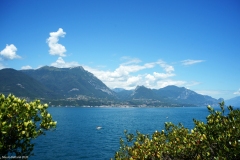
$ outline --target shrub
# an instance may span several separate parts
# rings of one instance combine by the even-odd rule
[[[41,105],[40,100],[37,100],[27,103],[25,99],[18,98],[11,94],[7,98],[2,94],[0,94],[0,149],[0,153],[1,157],[4,156],[30,156],[34,146],[31,142],[32,139],[36,138],[40,135],[45,134],[45,131],[55,128],[57,122],[52,121],[52,116],[47,112],[48,104]]]
[[[228,159],[235,160],[240,159],[240,109],[234,110],[232,106],[227,107],[228,110],[226,115],[224,107],[224,101],[220,105],[221,111],[216,111],[210,106],[207,107],[210,114],[206,117],[207,121],[206,123],[193,119],[195,126],[191,131],[180,124],[175,125],[170,122],[165,124],[165,130],[159,131],[154,132],[151,136],[142,134],[138,131],[135,135],[125,132],[127,143],[121,137],[120,142],[120,147],[119,151],[115,153],[115,160],[126,159],[149,159],[172,160],[177,160],[186,159],[190,160],[195,159]]]

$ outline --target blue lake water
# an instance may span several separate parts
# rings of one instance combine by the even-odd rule
[[[48,110],[57,122],[57,127],[55,131],[47,132],[45,136],[43,135],[34,140],[35,145],[33,153],[35,154],[28,159],[33,160],[47,160],[45,159],[57,160],[61,159],[65,160],[73,159],[96,160],[103,160],[113,158],[115,153],[119,148],[119,138],[124,136],[124,131],[125,129],[132,133],[136,133],[137,130],[145,134],[151,134],[155,131],[164,129],[164,122],[172,122],[177,125],[180,121],[187,128],[193,128],[193,118],[200,120],[205,122],[208,111],[206,107],[192,107],[170,108],[101,108],[59,107],[58,108],[50,107]],[[97,126],[102,126],[100,130],[96,129]]]

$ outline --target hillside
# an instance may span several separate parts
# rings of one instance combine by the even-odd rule
[[[100,98],[115,98],[115,92],[114,92],[107,87],[104,83],[97,78],[91,73],[83,69],[83,67],[66,68],[62,68],[50,67],[46,66],[35,70],[22,70],[21,72],[25,73],[26,74],[40,82],[45,86],[51,90],[57,93],[59,97],[64,98],[75,98],[84,95],[84,96]]]
[[[175,86],[171,85],[173,86],[168,86],[163,88],[157,89],[150,89],[143,86],[138,86],[133,90],[124,90],[117,92],[117,95],[121,98],[130,102],[131,101],[135,101],[135,103],[139,103],[140,104],[145,103],[154,105],[158,105],[163,106],[163,105],[182,106],[199,106],[214,105],[218,105],[219,100],[218,100],[206,95],[202,95],[190,90],[183,87],[179,87]]]
[[[212,105],[218,105],[218,100],[206,95],[202,95],[195,92],[191,90],[187,89],[184,87],[179,87],[175,86],[171,85],[173,86],[168,86],[163,88],[156,91],[158,95],[158,96],[163,97],[166,99],[171,100],[169,101],[174,101],[178,103],[193,104],[195,104],[199,106]]]
[[[235,97],[225,101],[226,106],[227,105],[230,105],[238,107],[240,107],[240,96],[236,96],[238,97]]]
[[[37,98],[56,98],[56,96],[54,92],[50,90],[38,81],[31,77],[30,77],[23,73],[19,71],[12,69],[3,69],[1,70],[0,71],[0,93],[7,95],[11,93],[19,97]]]

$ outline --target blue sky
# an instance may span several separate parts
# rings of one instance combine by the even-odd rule
[[[138,85],[143,85],[150,88],[160,88],[170,85],[183,86],[199,93],[217,98],[229,99],[240,95],[240,23],[240,0],[234,0],[210,0],[180,0],[143,0],[111,0],[107,1],[99,0],[43,0],[39,1],[25,0],[18,1],[12,0],[2,0],[0,7],[0,68],[13,68],[17,70],[26,69],[35,69],[46,65],[64,68],[69,67],[82,66],[101,80],[110,88],[117,88],[133,89]]]

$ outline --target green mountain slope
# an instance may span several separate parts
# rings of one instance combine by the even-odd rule
[[[163,105],[170,104],[180,106],[197,106],[214,105],[218,105],[219,100],[213,98],[209,96],[199,94],[183,87],[179,87],[172,85],[159,89],[150,89],[143,86],[139,86],[134,90],[129,91],[125,90],[123,90],[119,92],[117,92],[117,95],[125,100],[130,101],[138,101],[138,103],[149,103]]]
[[[7,95],[11,93],[19,97],[37,98],[53,98],[57,96],[54,93],[39,82],[33,78],[28,76],[25,74],[19,71],[12,69],[3,69],[1,70],[0,71],[0,93]]]
[[[28,75],[42,83],[45,86],[51,90],[58,94],[59,97],[64,98],[75,98],[81,95],[92,97],[103,98],[115,98],[115,92],[114,92],[107,87],[104,83],[97,78],[91,73],[83,69],[83,67],[65,68],[58,68],[46,66],[35,70],[22,70],[22,72]]]
[[[191,90],[187,89],[184,87],[179,87],[172,85],[165,87],[156,91],[159,97],[163,97],[168,99],[172,101],[174,101],[178,103],[192,104],[201,105],[199,106],[208,105],[218,105],[218,100],[206,95],[202,95],[195,92]]]
[[[147,88],[143,86],[137,86],[131,95],[131,98],[134,99],[158,99],[157,95],[154,93],[152,89]]]

